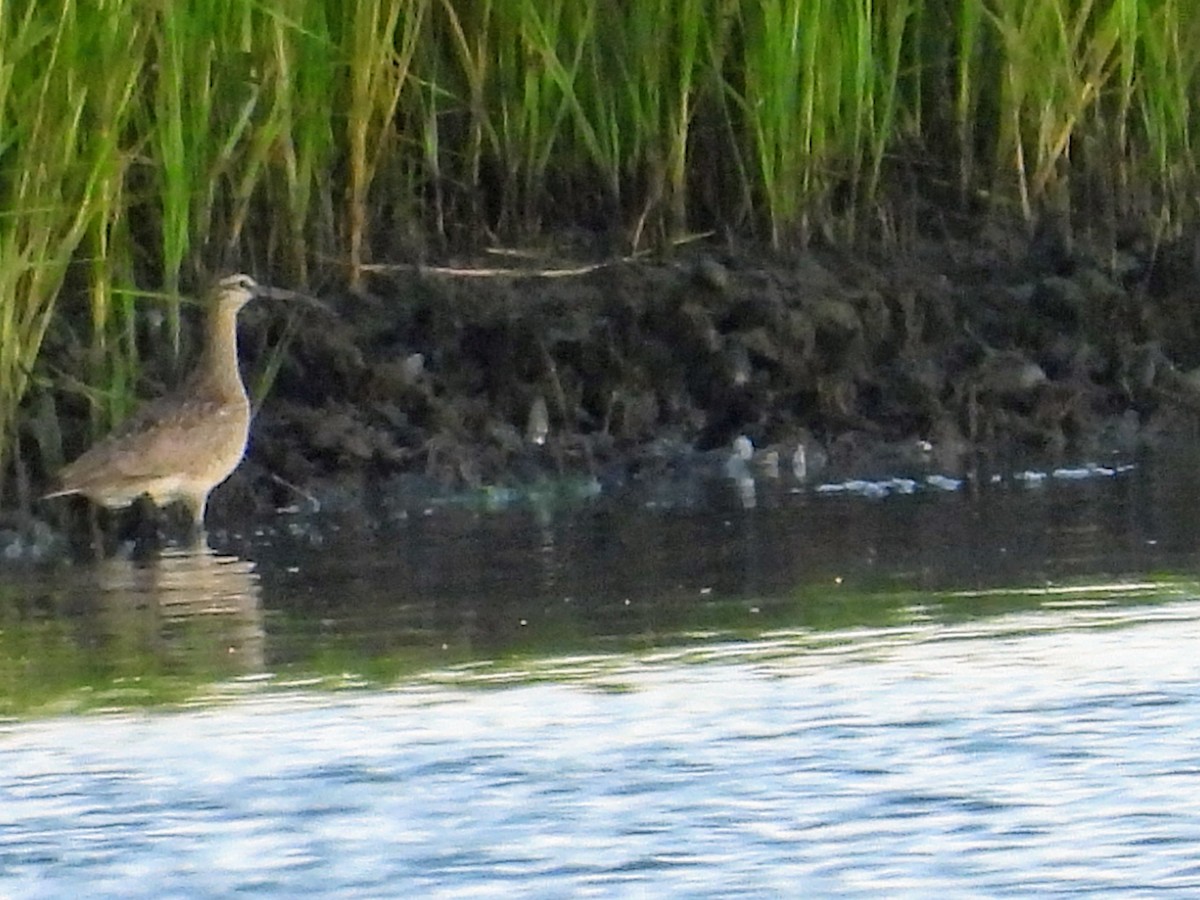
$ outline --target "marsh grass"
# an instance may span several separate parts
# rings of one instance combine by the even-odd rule
[[[153,311],[131,299],[139,283],[180,297],[235,266],[296,283],[332,275],[357,285],[366,262],[404,247],[446,246],[461,239],[520,238],[557,225],[581,223],[638,250],[704,227],[747,230],[779,247],[878,238],[905,240],[893,207],[912,204],[924,178],[952,181],[961,210],[1035,219],[1046,209],[1083,210],[1112,231],[1136,221],[1163,240],[1195,221],[1200,187],[1192,129],[1199,78],[1200,18],[1184,0],[508,0],[371,0],[350,4],[319,0],[217,0],[208,4],[10,0],[0,8],[0,447],[7,445],[65,280],[88,303],[88,380],[97,387],[94,426],[105,427],[127,411],[140,381],[139,345],[179,358],[184,346],[178,301]],[[73,301],[63,308],[63,327],[80,328]]]
[[[72,261],[81,251],[93,254],[92,325],[101,351],[121,328],[113,314],[110,274],[126,249],[111,247],[125,235],[123,185],[128,158],[122,127],[133,104],[144,35],[137,27],[117,29],[115,21],[91,5],[66,2],[46,17],[35,3],[0,15],[0,44],[4,49],[0,71],[0,245],[0,461],[15,426],[18,405],[32,378],[34,363],[52,317],[56,296]],[[102,82],[83,79],[82,62],[97,58],[112,59]]]

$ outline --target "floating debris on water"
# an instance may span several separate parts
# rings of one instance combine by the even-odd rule
[[[951,492],[957,491],[962,487],[963,479],[955,478],[938,474],[932,474],[926,477],[925,482],[929,486],[941,490]]]

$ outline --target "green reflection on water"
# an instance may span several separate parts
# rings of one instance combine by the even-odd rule
[[[1137,621],[1137,607],[1174,602],[1200,596],[1200,582],[1179,577],[1162,577],[1033,588],[933,593],[894,587],[869,588],[824,584],[798,587],[783,596],[719,596],[709,593],[597,601],[531,598],[526,606],[488,612],[488,599],[436,614],[414,603],[393,610],[365,609],[359,618],[321,617],[281,608],[262,616],[254,592],[231,594],[225,580],[201,579],[200,601],[155,583],[156,593],[89,593],[42,586],[8,586],[0,591],[0,716],[25,717],[100,710],[207,704],[262,690],[344,690],[409,682],[481,687],[540,681],[589,681],[602,690],[628,690],[615,673],[632,664],[703,663],[786,654],[849,653],[917,631],[974,622],[1003,622],[1014,614],[1038,612],[1038,628],[1122,626]],[[191,569],[186,584],[197,583]]]

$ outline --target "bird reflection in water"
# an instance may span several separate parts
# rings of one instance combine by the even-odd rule
[[[81,576],[95,581],[97,603],[95,623],[100,641],[111,641],[114,651],[148,659],[174,672],[213,677],[229,677],[261,672],[264,665],[264,632],[259,579],[253,563],[233,556],[219,555],[203,544],[187,549],[169,548],[152,557],[135,560],[108,558]]]

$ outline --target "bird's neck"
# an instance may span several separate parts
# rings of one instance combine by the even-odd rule
[[[217,306],[208,313],[206,341],[202,363],[203,378],[211,390],[226,398],[246,397],[245,388],[241,378],[238,363],[237,330],[237,310]]]

